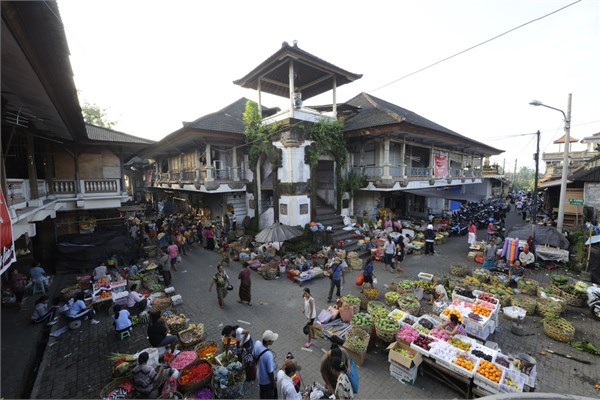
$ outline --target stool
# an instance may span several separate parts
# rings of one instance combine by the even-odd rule
[[[45,292],[45,286],[43,281],[35,281],[33,282],[32,291],[32,295],[40,294],[44,294]]]
[[[128,330],[120,332],[119,333],[119,340],[121,340],[121,341],[128,337],[131,337],[131,329],[128,329]]]

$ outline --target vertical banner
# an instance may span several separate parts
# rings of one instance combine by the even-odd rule
[[[0,189],[0,234],[1,256],[2,263],[0,273],[1,274],[14,262],[16,261],[16,255],[14,245],[11,220],[3,192]]]
[[[444,178],[448,176],[448,156],[446,155],[434,155],[434,176],[437,178]]]

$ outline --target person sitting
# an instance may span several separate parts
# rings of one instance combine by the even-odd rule
[[[449,300],[447,292],[444,286],[438,282],[438,280],[437,276],[433,276],[433,284],[432,286],[433,290],[432,295],[430,301],[427,303],[433,305],[434,302],[448,302]]]
[[[154,312],[150,312],[150,323],[147,330],[148,339],[152,347],[163,347],[170,346],[172,352],[176,351],[175,350],[175,345],[178,340],[178,337],[169,333],[169,329],[165,321],[162,317],[160,311],[156,311]]]
[[[32,323],[36,324],[48,321],[46,325],[50,326],[54,325],[58,319],[55,315],[57,308],[56,306],[49,307],[48,305],[49,297],[46,295],[42,295],[35,303],[33,312],[31,317]]]
[[[133,284],[130,288],[130,293],[129,291],[127,306],[133,315],[137,315],[145,310],[147,305],[147,300],[144,296],[137,292],[137,284]]]
[[[406,254],[412,254],[414,247],[413,243],[412,245],[412,240],[411,236],[407,233],[403,239],[402,238],[405,248]]]
[[[515,260],[513,264],[513,265],[510,266],[509,271],[509,283],[513,283],[511,282],[517,283],[519,280],[524,278],[525,274],[525,270],[522,266],[519,260]]]
[[[501,258],[495,262],[493,270],[501,272],[507,273],[509,268],[507,262],[506,257],[503,257]]]
[[[104,263],[102,263],[96,267],[93,272],[93,277],[94,281],[97,281],[101,279],[106,278],[110,280],[110,278],[108,274],[108,270]]]
[[[138,364],[132,371],[133,384],[137,392],[142,395],[143,398],[153,399],[158,397],[159,393],[159,388],[157,385],[157,378],[161,377],[163,370],[162,365],[157,371],[147,364],[149,357],[148,353],[144,351],[138,355]]]
[[[29,272],[32,282],[36,283],[37,282],[41,282],[44,284],[45,290],[47,290],[49,285],[49,278],[46,274],[45,270],[41,267],[41,262],[37,262],[32,265],[32,266]]]
[[[450,314],[450,319],[445,322],[441,325],[441,329],[445,329],[452,337],[457,334],[466,336],[467,334],[466,330],[463,324],[459,320],[456,314]]]
[[[98,324],[101,322],[95,319],[95,312],[91,304],[87,306],[84,301],[84,292],[78,292],[75,296],[74,300],[75,300],[67,312],[67,318],[71,320],[79,320],[84,319],[91,318],[90,323],[93,324]]]
[[[522,251],[519,255],[519,260],[520,262],[522,267],[528,269],[533,269],[535,265],[535,258],[534,254],[529,251],[529,246],[524,246],[523,249],[523,253]]]
[[[120,333],[132,329],[132,322],[130,318],[130,314],[128,310],[124,309],[120,304],[116,304],[113,308],[114,308],[113,323],[115,327],[115,332]]]

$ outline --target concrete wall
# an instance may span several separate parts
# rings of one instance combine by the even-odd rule
[[[83,153],[79,155],[79,171],[81,179],[92,179],[107,178],[118,179],[121,177],[120,160],[118,156],[111,152],[107,151],[103,151],[100,153]]]
[[[69,154],[65,153],[55,153],[54,158],[55,178],[60,179],[75,179],[75,166],[73,158]]]
[[[600,211],[600,183],[592,182],[584,182],[584,202],[585,206],[590,207],[594,207],[596,216]]]
[[[292,196],[286,196],[284,195],[280,197],[279,204],[280,209],[279,220],[282,224],[293,226],[299,225],[303,227],[310,222],[310,199],[308,195]],[[303,208],[304,213],[300,213],[300,208]],[[286,210],[286,213],[283,213],[282,210]]]

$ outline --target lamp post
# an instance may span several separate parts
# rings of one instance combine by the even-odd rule
[[[557,227],[558,231],[562,233],[563,229],[567,187],[568,167],[568,163],[570,143],[571,104],[572,94],[568,94],[568,102],[567,113],[566,113],[560,109],[546,105],[536,99],[528,103],[533,106],[541,106],[561,112],[564,118],[565,144],[563,155],[563,164],[562,171],[560,195]]]

